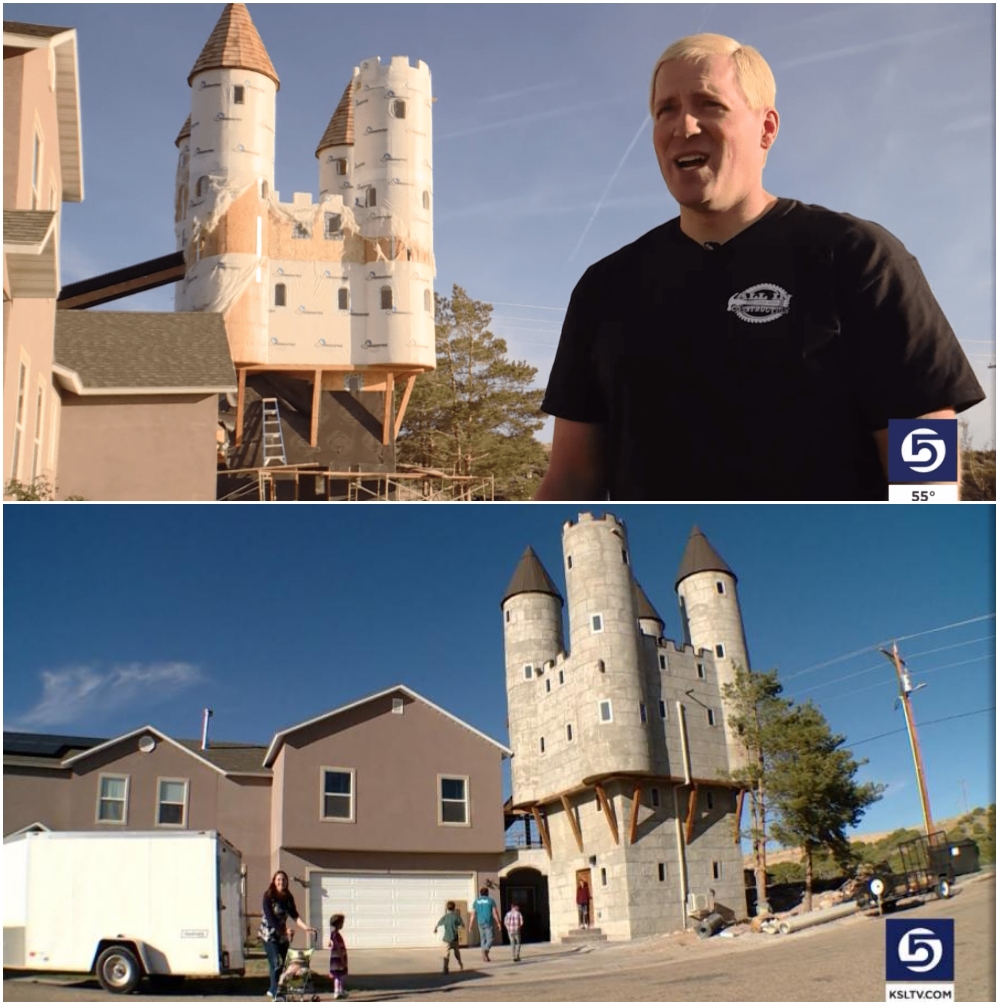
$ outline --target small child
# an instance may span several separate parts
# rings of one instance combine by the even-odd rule
[[[504,918],[503,922],[509,937],[513,961],[518,962],[521,958],[521,932],[524,922],[522,914],[517,903],[512,903]]]
[[[348,973],[348,957],[346,945],[340,931],[344,927],[345,915],[337,913],[331,916],[329,945],[330,951],[330,975],[334,988],[334,999],[346,998],[347,994],[344,990],[344,982]]]
[[[463,969],[459,946],[458,930],[465,926],[460,916],[456,911],[455,901],[448,901],[446,905],[446,914],[439,920],[434,928],[435,933],[440,927],[443,931],[442,939],[446,947],[443,960],[443,973],[447,974],[449,970],[450,954],[454,952],[456,962],[460,970]]]

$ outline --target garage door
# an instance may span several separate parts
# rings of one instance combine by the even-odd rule
[[[445,912],[446,901],[464,902],[465,916],[474,897],[474,878],[472,874],[444,873],[438,874],[372,873],[312,873],[310,880],[310,920],[320,928],[325,944],[330,916],[337,912],[346,915],[345,939],[349,947],[367,948],[416,947],[434,947],[440,943],[440,935],[433,932],[434,925]]]

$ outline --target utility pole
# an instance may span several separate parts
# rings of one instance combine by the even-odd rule
[[[880,650],[894,665],[900,689],[900,697],[911,748],[921,801],[926,833],[929,837],[933,831],[933,823],[929,803],[924,769],[910,702],[910,694],[914,691],[909,674],[894,642],[891,651]]]

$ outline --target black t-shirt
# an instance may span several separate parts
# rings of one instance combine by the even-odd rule
[[[590,267],[573,291],[542,409],[559,418],[604,425],[607,434],[609,491],[612,499],[808,500],[817,499],[886,500],[887,488],[872,433],[886,427],[890,418],[911,418],[949,406],[961,411],[986,397],[916,261],[893,235],[874,223],[781,198],[765,216],[727,242],[709,249],[686,236],[675,218]]]

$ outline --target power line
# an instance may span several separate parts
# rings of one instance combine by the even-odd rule
[[[989,655],[982,656],[970,659],[915,672],[920,675],[925,675],[937,671],[980,661],[990,659]],[[842,698],[852,696],[864,691],[889,683],[891,679],[887,678],[850,691],[837,694],[830,698]],[[800,694],[805,694],[809,691],[813,691],[823,686],[819,685]],[[840,682],[847,679],[839,679]],[[876,668],[870,668],[867,670],[872,670]]]
[[[996,707],[992,706],[937,719],[918,724],[920,727],[933,725],[952,720],[964,718],[986,712],[995,711]],[[890,731],[858,741],[850,741],[850,746],[852,749],[856,746],[896,734],[905,732],[905,727]]]

